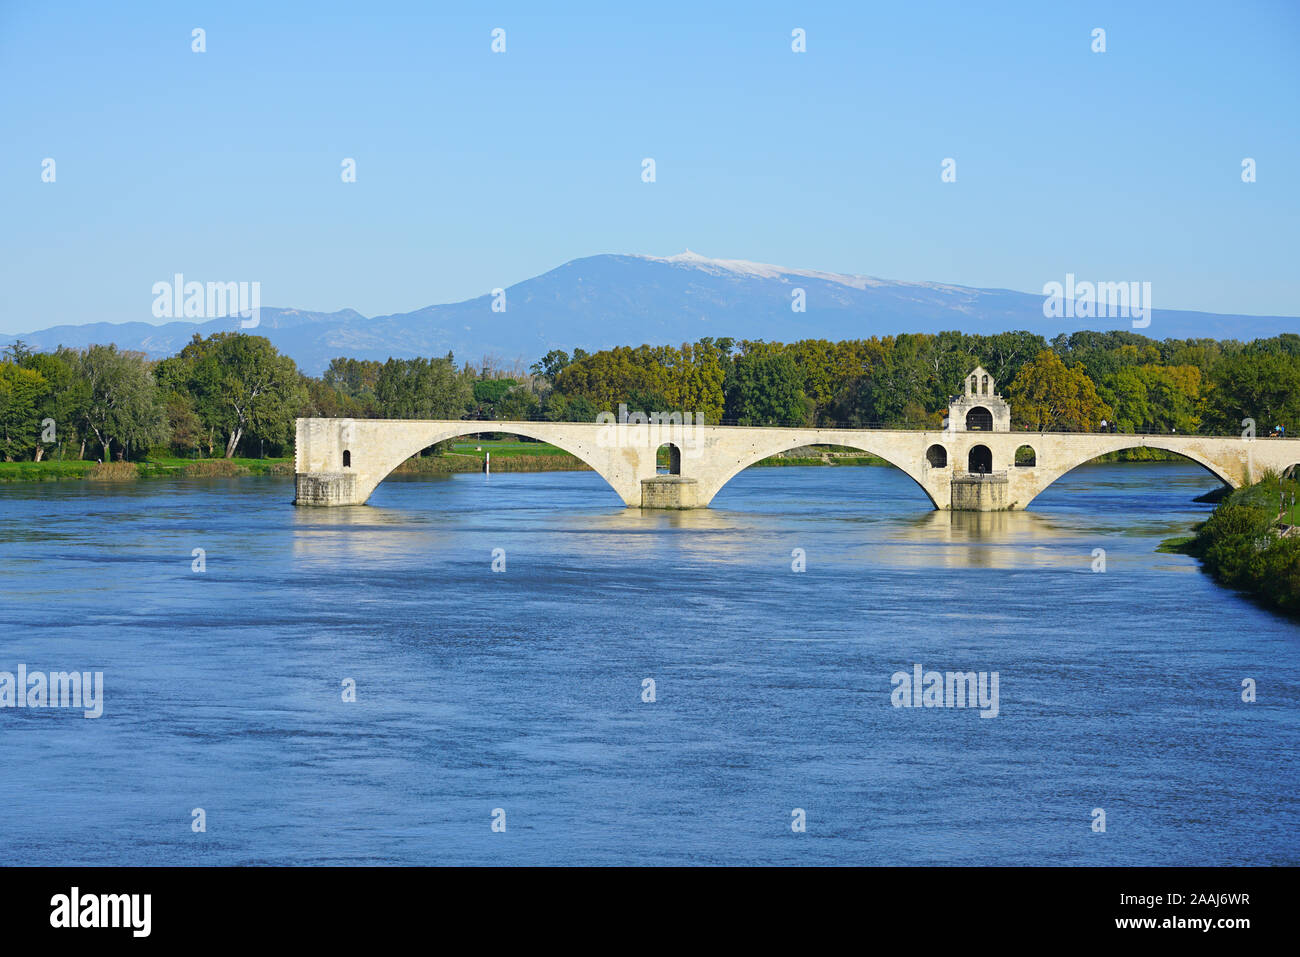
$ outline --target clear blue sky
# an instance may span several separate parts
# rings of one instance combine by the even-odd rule
[[[0,10],[0,332],[90,321],[151,321],[152,284],[182,271],[188,279],[262,282],[262,304],[381,314],[480,295],[580,257],[609,251],[668,255],[682,251],[886,277],[1038,291],[1049,279],[1150,280],[1156,307],[1300,315],[1300,4],[1276,3],[739,4],[725,10],[697,3],[590,4],[539,17],[524,3],[479,14],[449,3],[59,3],[1,1]],[[340,182],[342,158],[357,159],[358,183]],[[507,29],[507,53],[490,52],[492,28]],[[792,28],[806,29],[808,53],[791,53]],[[957,183],[939,181],[943,158],[957,159]],[[1242,158],[1257,160],[1258,182],[1241,183]],[[657,160],[657,183],[641,182],[642,157]],[[206,29],[207,53],[191,53],[192,28]],[[1092,28],[1106,29],[1107,53],[1090,51]],[[57,182],[41,183],[43,158],[56,159]]]

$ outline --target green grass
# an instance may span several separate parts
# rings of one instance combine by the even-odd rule
[[[476,456],[481,459],[488,451],[495,456],[538,455],[563,455],[568,454],[561,449],[548,443],[513,440],[484,440],[476,441],[455,442],[451,447],[451,453]]]
[[[1198,538],[1194,535],[1189,535],[1165,539],[1157,546],[1156,551],[1162,553],[1187,554],[1194,554],[1192,547]]]
[[[19,462],[0,462],[0,482],[33,482],[83,479],[96,463],[92,460],[48,460],[40,462],[23,461]]]
[[[199,459],[168,457],[157,457],[134,463],[141,478],[175,476],[187,470],[200,473],[206,470],[244,474],[291,474],[293,469],[293,457],[258,459],[238,458],[230,459]],[[70,480],[84,480],[96,466],[95,460],[54,460],[35,462],[0,462],[0,482],[36,482]]]

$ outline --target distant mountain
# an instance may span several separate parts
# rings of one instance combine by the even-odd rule
[[[601,255],[579,259],[505,289],[505,312],[493,312],[491,294],[458,303],[429,306],[412,312],[368,318],[349,308],[329,314],[263,306],[257,334],[265,335],[310,374],[319,374],[335,356],[375,359],[456,354],[457,359],[476,362],[486,355],[531,363],[552,348],[589,350],[645,343],[679,345],[705,336],[790,341],[806,338],[842,339],[956,329],[973,334],[1025,329],[1049,337],[1081,329],[1128,329],[1155,338],[1251,339],[1300,330],[1300,318],[1240,316],[1156,309],[1147,328],[1134,329],[1130,318],[1044,319],[1042,294],[918,282],[904,282],[705,257],[689,252],[666,258],[631,255]],[[239,319],[225,318],[200,322],[176,321],[157,326],[143,323],[67,325],[0,338],[0,347],[19,338],[37,350],[109,342],[160,358],[177,352],[194,335],[239,329]],[[792,292],[804,289],[806,312],[792,311]]]

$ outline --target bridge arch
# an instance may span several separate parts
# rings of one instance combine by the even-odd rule
[[[987,407],[977,406],[968,411],[965,421],[966,431],[993,431],[993,417],[991,412]]]
[[[377,486],[399,466],[421,450],[445,441],[483,432],[500,432],[521,436],[550,444],[576,457],[599,475],[626,504],[639,503],[639,478],[629,470],[616,468],[612,450],[600,447],[593,429],[590,438],[573,439],[565,437],[564,430],[550,423],[463,420],[455,423],[381,420],[356,420],[356,431],[364,439],[367,424],[399,427],[396,435],[388,435],[382,440],[354,443],[350,470],[358,472],[358,490],[361,502],[367,500]]]
[[[667,474],[672,475],[681,475],[681,449],[674,443],[668,442],[660,445],[656,451],[656,464],[657,462],[659,453],[666,450],[667,458]]]
[[[730,480],[747,468],[766,458],[797,448],[814,445],[833,445],[858,451],[880,458],[906,475],[919,487],[934,508],[941,508],[935,493],[926,483],[921,467],[929,463],[919,454],[923,444],[902,454],[892,450],[881,452],[884,442],[866,437],[838,434],[830,438],[805,433],[800,436],[775,437],[767,442],[754,445],[721,473],[720,477],[710,482],[707,488],[702,488],[699,496],[701,504],[707,505]],[[922,433],[914,433],[919,438],[923,438]],[[906,460],[908,465],[901,464]]]
[[[1104,455],[1136,448],[1152,448],[1171,453],[1199,465],[1229,487],[1237,487],[1241,484],[1239,477],[1235,477],[1221,464],[1188,445],[1185,437],[1172,437],[1166,440],[1159,436],[1144,435],[1117,436],[1115,441],[1106,443],[1100,450],[1091,450],[1062,465],[1045,469],[1036,469],[1034,486],[1021,507],[1027,506],[1043,491],[1069,472]]]

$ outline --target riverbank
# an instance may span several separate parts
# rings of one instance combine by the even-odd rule
[[[1159,550],[1187,554],[1198,558],[1206,572],[1223,585],[1252,595],[1269,607],[1294,617],[1300,617],[1300,524],[1300,506],[1295,501],[1300,495],[1300,482],[1268,475],[1259,482],[1228,493],[1206,521],[1197,527],[1193,536],[1170,539],[1161,543]]]
[[[255,475],[293,475],[293,457],[260,459],[202,459],[158,458],[135,462],[97,463],[91,460],[47,460],[39,462],[0,462],[0,483],[79,480],[84,481],[129,481],[159,477],[213,477]]]

